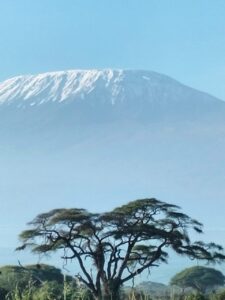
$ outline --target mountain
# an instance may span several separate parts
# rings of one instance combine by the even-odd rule
[[[193,103],[199,100],[201,96],[201,102],[212,102],[212,97],[204,93],[188,87],[169,77],[152,71],[134,70],[117,70],[107,69],[105,70],[72,70],[55,72],[51,72],[35,75],[18,76],[7,80],[1,83],[0,102],[9,102],[17,100],[24,100],[24,102],[28,102],[31,106],[48,102],[62,102],[74,99],[85,99],[91,96],[99,97],[103,103],[110,101],[112,105],[120,102],[128,101],[138,101],[156,102],[164,104],[173,98],[173,102],[183,102],[188,101]]]
[[[18,76],[0,83],[0,195],[1,199],[0,238],[6,247],[16,247],[18,234],[35,215],[53,208],[62,207],[83,207],[93,211],[105,211],[128,201],[143,197],[155,197],[165,201],[181,205],[184,211],[205,224],[206,238],[223,244],[225,233],[225,224],[223,214],[225,207],[225,189],[224,185],[225,171],[225,103],[217,98],[186,86],[167,76],[149,71],[123,70],[72,70],[34,75]],[[159,279],[162,283],[168,279]]]
[[[35,110],[50,109],[55,109],[57,113],[67,109],[72,111],[72,117],[84,121],[90,122],[90,117],[96,121],[109,119],[111,121],[120,118],[135,119],[149,121],[149,118],[162,117],[167,117],[172,115],[178,117],[178,112],[183,115],[189,115],[189,117],[200,117],[203,113],[216,110],[218,113],[218,108],[223,107],[221,101],[209,95],[190,88],[166,76],[153,72],[146,71],[102,70],[72,70],[70,71],[46,73],[38,75],[18,76],[0,83],[0,106],[1,110],[7,108],[17,108],[17,111],[26,109],[28,113]]]
[[[164,75],[149,71],[99,70],[73,70],[69,71],[54,72],[35,75],[18,76],[0,83],[0,134],[7,139],[12,135],[12,140],[19,139],[23,142],[25,133],[38,139],[45,131],[44,140],[55,139],[55,132],[63,138],[67,137],[75,143],[74,134],[79,138],[90,131],[90,127],[100,126],[100,132],[104,126],[116,126],[120,123],[123,129],[137,127],[156,124],[158,128],[165,124],[165,127],[178,121],[184,124],[196,122],[215,123],[216,117],[216,127],[219,122],[224,120],[225,106],[223,102],[205,93],[190,88]]]
[[[66,102],[75,100],[79,100],[95,102],[99,105],[101,103],[115,105],[127,102],[134,104],[147,103],[164,105],[170,103],[170,105],[174,103],[177,104],[180,102],[186,105],[186,101],[196,106],[196,102],[209,103],[213,101],[212,97],[206,94],[185,86],[167,76],[153,72],[147,71],[121,70],[110,70],[75,70],[56,72],[52,72],[36,75],[18,76],[5,81],[0,84],[0,103],[10,103],[17,101],[18,107],[22,107],[38,105],[50,102]]]

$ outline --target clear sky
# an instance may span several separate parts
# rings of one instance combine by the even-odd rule
[[[9,0],[0,2],[0,80],[21,74],[79,68],[109,68],[148,69],[169,75],[182,82],[198,89],[206,91],[220,98],[225,100],[225,0],[219,0],[81,0],[40,0],[36,1],[26,0]]]

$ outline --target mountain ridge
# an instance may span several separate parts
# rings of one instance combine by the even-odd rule
[[[33,75],[19,75],[6,80],[0,83],[0,104],[9,104],[23,100],[23,103],[17,104],[31,106],[40,105],[44,103],[53,102],[61,103],[73,100],[84,100],[91,97],[98,97],[101,102],[108,102],[112,105],[120,104],[127,100],[131,101],[143,99],[149,103],[160,102],[163,106],[173,94],[173,102],[177,102],[182,101],[186,102],[192,98],[195,98],[193,103],[197,101],[196,98],[201,96],[203,102],[218,101],[223,101],[208,94],[189,87],[168,76],[152,71],[139,70],[107,69],[99,69],[81,70],[77,70],[72,70],[49,72]]]

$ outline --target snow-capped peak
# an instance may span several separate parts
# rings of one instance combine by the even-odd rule
[[[66,101],[77,100],[94,99],[103,103],[108,102],[112,105],[119,102],[120,103],[127,100],[137,102],[146,101],[151,103],[156,101],[161,104],[171,102],[180,102],[192,100],[199,97],[199,92],[183,85],[176,81],[164,75],[149,71],[127,70],[114,70],[110,69],[100,70],[94,69],[92,70],[74,70],[51,72],[35,75],[27,75],[14,77],[0,83],[0,104],[17,102],[19,106],[27,105],[32,106],[39,105],[43,103],[52,102],[62,103]],[[201,93],[201,98],[208,99],[209,97],[207,94]]]
[[[26,101],[31,100],[33,104],[39,104],[50,101],[56,101],[61,102],[84,94],[88,94],[95,89],[98,84],[106,88],[110,87],[113,96],[117,95],[117,90],[119,83],[123,78],[123,70],[110,70],[74,70],[51,72],[35,75],[31,75],[17,76],[0,83],[0,103],[16,100],[24,100]]]

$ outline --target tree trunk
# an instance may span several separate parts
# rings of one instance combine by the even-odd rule
[[[113,290],[109,291],[110,292],[104,294],[103,297],[103,299],[101,300],[119,300],[121,299],[120,296],[119,290]]]
[[[120,285],[117,280],[111,280],[113,281],[108,281],[104,282],[100,288],[94,296],[94,299],[97,300],[119,300],[123,299],[120,296]]]
[[[120,300],[120,285],[119,285],[117,280],[113,280],[106,283],[103,287],[104,288],[103,295],[103,300]]]

